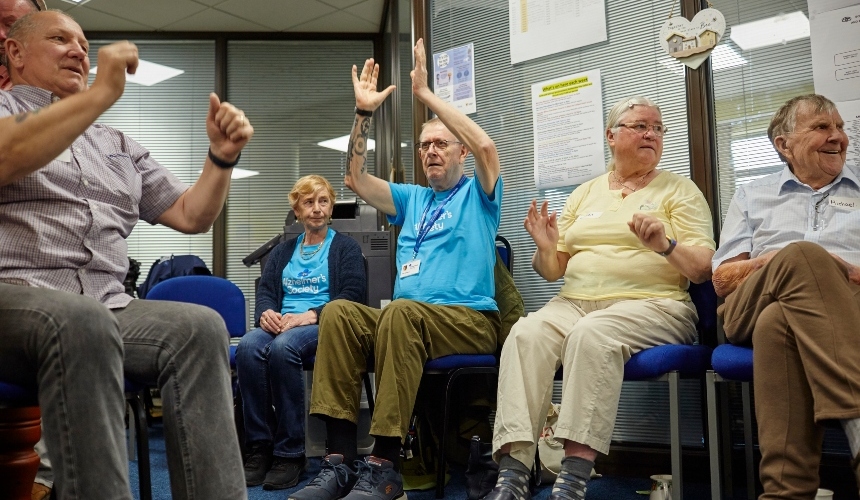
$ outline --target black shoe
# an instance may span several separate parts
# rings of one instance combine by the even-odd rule
[[[357,475],[347,465],[343,464],[343,456],[338,454],[332,454],[325,457],[322,461],[320,474],[309,482],[306,487],[290,495],[287,500],[335,500],[340,499],[347,495],[356,483]]]
[[[276,490],[288,488],[296,485],[300,476],[305,469],[307,460],[303,457],[297,458],[287,458],[275,456],[270,469],[266,475],[263,484],[263,490]]]
[[[531,500],[531,493],[528,484],[529,479],[527,475],[523,475],[517,471],[510,469],[504,469],[500,471],[495,487],[484,497],[484,500]]]
[[[266,444],[258,444],[251,447],[250,451],[246,458],[244,469],[245,480],[247,486],[257,486],[263,483],[268,471],[272,467],[273,458],[271,446]]]

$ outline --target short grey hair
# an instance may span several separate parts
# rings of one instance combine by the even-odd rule
[[[655,109],[660,115],[662,120],[662,112],[659,106],[651,99],[641,96],[631,96],[618,101],[610,110],[606,120],[606,132],[611,131],[616,134],[619,125],[624,114],[630,110],[635,106],[646,106]],[[611,158],[606,169],[610,171],[615,169],[614,147],[610,146]]]
[[[34,10],[19,18],[10,28],[7,34],[7,39],[14,39],[24,42],[27,38],[31,36],[38,26],[38,14],[41,12],[55,12],[63,15],[71,20],[75,20],[69,14],[57,9],[48,9],[44,8],[41,10]],[[4,66],[8,67],[6,54],[4,53],[0,62]],[[45,2],[40,2],[43,6]]]
[[[779,136],[784,136],[790,134],[795,129],[798,110],[802,107],[807,107],[817,114],[822,113],[831,113],[837,110],[836,106],[830,99],[818,94],[807,94],[792,98],[780,107],[774,115],[767,130],[768,137],[781,160],[788,164],[787,160],[780,152],[775,143],[775,138]]]

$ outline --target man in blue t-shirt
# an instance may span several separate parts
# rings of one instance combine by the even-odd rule
[[[364,498],[388,500],[404,496],[398,462],[402,439],[406,436],[424,364],[429,359],[457,353],[494,353],[501,322],[494,298],[495,237],[499,223],[503,187],[498,155],[493,141],[476,123],[434,94],[427,86],[426,57],[422,39],[414,47],[415,67],[411,73],[413,93],[438,116],[423,125],[418,146],[422,165],[430,187],[389,183],[367,173],[365,154],[372,113],[394,89],[393,85],[377,93],[378,65],[368,58],[359,77],[355,65],[352,70],[356,102],[356,115],[348,150],[349,173],[345,183],[366,202],[386,214],[390,223],[402,226],[398,242],[394,301],[382,310],[342,300],[330,302],[320,320],[320,338],[317,353],[310,412],[326,420],[329,455],[323,461],[321,473],[306,488],[288,497],[295,500],[325,500],[345,497],[349,500]],[[362,462],[353,462],[357,455],[356,429],[362,376],[371,357],[375,362],[377,393],[370,433],[376,438],[372,454]],[[475,178],[465,177],[463,162],[470,151],[475,155]]]

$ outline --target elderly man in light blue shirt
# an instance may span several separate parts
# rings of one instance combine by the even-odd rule
[[[727,213],[719,249],[713,259],[713,283],[718,294],[727,300],[720,310],[729,341],[754,345],[754,378],[759,440],[762,456],[760,474],[764,489],[761,499],[814,498],[819,481],[818,472],[823,440],[823,421],[838,419],[848,434],[855,473],[860,484],[860,373],[860,246],[860,168],[844,165],[848,141],[842,118],[831,101],[820,95],[805,95],[791,99],[776,112],[767,133],[779,156],[788,165],[782,171],[740,186]]]

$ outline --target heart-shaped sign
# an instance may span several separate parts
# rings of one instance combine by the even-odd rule
[[[698,68],[707,58],[722,38],[726,25],[724,16],[717,10],[710,7],[697,13],[691,21],[679,16],[669,18],[662,26],[659,34],[660,44],[667,54],[693,69]]]

